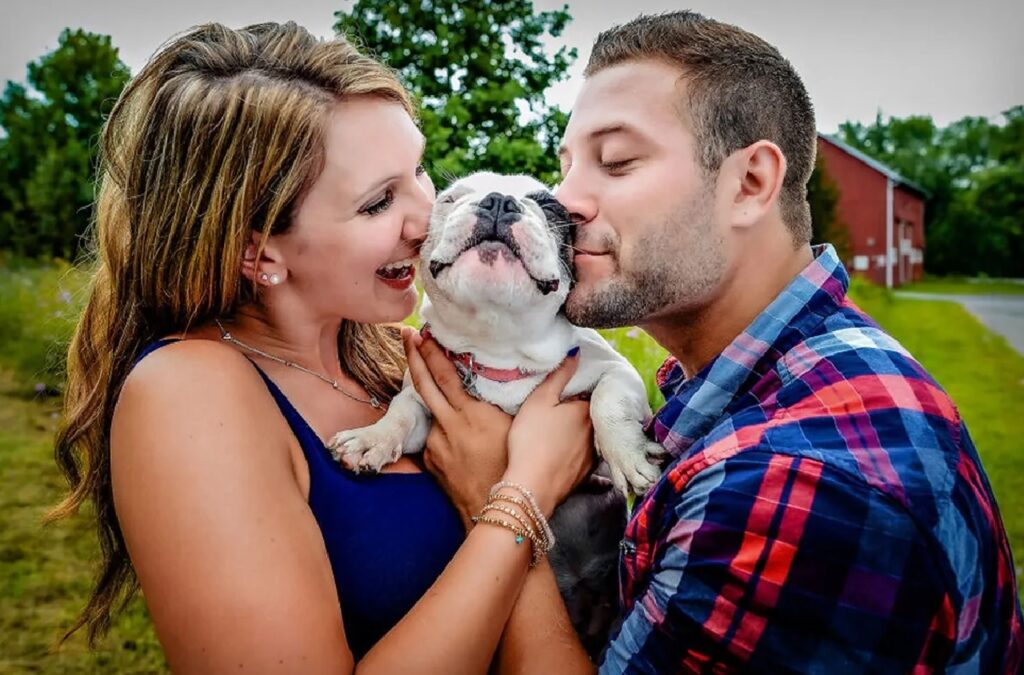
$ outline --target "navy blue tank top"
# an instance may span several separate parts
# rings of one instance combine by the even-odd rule
[[[432,476],[426,473],[387,473],[375,475],[356,475],[335,462],[323,442],[270,378],[253,363],[299,442],[309,467],[310,482],[308,502],[321,531],[333,572],[348,643],[357,661],[406,614],[437,578],[463,542],[464,530],[456,510]],[[176,340],[168,339],[149,344],[142,352],[136,362],[157,349]]]

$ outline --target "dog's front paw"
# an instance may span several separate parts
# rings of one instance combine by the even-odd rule
[[[641,432],[639,442],[628,443],[608,444],[599,450],[609,466],[612,482],[622,494],[644,495],[661,476],[660,459],[666,454],[664,449],[660,444],[647,440]]]
[[[334,459],[356,473],[363,471],[379,472],[382,467],[396,461],[402,454],[405,434],[401,428],[383,419],[370,426],[340,432],[331,439],[328,445]]]

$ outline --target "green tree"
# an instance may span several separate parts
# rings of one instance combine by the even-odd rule
[[[1020,275],[1021,225],[1024,215],[1020,188],[1024,178],[1024,105],[1004,112],[1002,124],[983,117],[965,117],[943,128],[938,128],[930,117],[882,118],[880,112],[872,125],[848,122],[840,126],[840,136],[848,143],[883,162],[930,192],[926,205],[926,267],[930,273],[959,274]]]
[[[109,37],[80,30],[65,29],[61,34],[56,49],[28,65],[27,84],[8,82],[0,100],[0,204],[0,247],[13,249],[27,255],[73,257],[80,248],[82,237],[90,222],[93,194],[96,140],[104,119],[131,74],[121,61]]]
[[[335,31],[348,36],[395,69],[406,86],[420,100],[422,129],[427,139],[426,166],[439,186],[449,178],[478,170],[532,174],[549,183],[558,179],[557,145],[568,116],[546,103],[544,93],[551,85],[566,77],[568,68],[576,56],[576,50],[563,47],[550,55],[542,43],[546,36],[558,37],[571,19],[566,6],[560,10],[535,12],[531,0],[425,0],[419,3],[397,3],[386,0],[357,0],[349,11],[338,11]]]
[[[849,261],[852,255],[848,227],[838,220],[836,207],[840,194],[838,188],[828,175],[823,159],[819,156],[816,160],[815,166],[808,183],[808,202],[810,207],[812,223],[812,244],[831,243],[842,261]]]

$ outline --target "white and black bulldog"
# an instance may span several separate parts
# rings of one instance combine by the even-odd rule
[[[541,183],[531,177],[476,173],[453,183],[438,196],[421,256],[425,296],[420,314],[428,331],[455,363],[469,392],[515,415],[526,398],[575,346],[580,348],[579,367],[563,393],[564,399],[588,392],[597,451],[607,464],[612,482],[622,493],[644,494],[661,473],[654,461],[663,455],[662,446],[647,439],[641,425],[650,412],[643,381],[633,367],[594,330],[572,326],[561,311],[572,284],[572,224],[566,212]],[[377,471],[406,453],[422,452],[429,428],[431,415],[406,374],[403,390],[393,399],[386,414],[372,426],[339,432],[329,444],[339,460],[355,470]]]
[[[596,448],[605,461],[597,472],[610,477],[617,491],[592,478],[557,509],[550,523],[557,543],[548,556],[572,621],[586,649],[595,658],[606,643],[617,616],[617,561],[627,516],[625,494],[643,494],[660,475],[656,461],[664,455],[663,447],[646,439],[641,424],[650,413],[643,382],[632,366],[593,330],[574,327],[561,312],[572,283],[573,226],[566,211],[538,181],[529,177],[478,173],[457,181],[438,196],[421,256],[425,296],[421,312],[427,330],[446,351],[462,375],[466,389],[514,415],[532,390],[577,347],[581,348],[578,369],[562,394],[565,399],[589,391]],[[338,433],[329,444],[337,459],[353,469],[376,471],[404,454],[422,451],[430,424],[430,415],[407,373],[402,391],[393,399],[386,414],[374,425]]]

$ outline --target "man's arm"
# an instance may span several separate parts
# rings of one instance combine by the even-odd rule
[[[813,460],[752,450],[706,468],[689,482],[673,509],[654,554],[649,581],[640,580],[639,595],[603,657],[600,673],[646,673],[703,672],[713,663],[716,672],[756,670],[770,672],[836,672],[843,669],[878,672],[910,672],[919,664],[940,661],[952,646],[944,632],[956,624],[946,595],[945,565],[936,559],[927,538],[899,503],[851,475]]]

